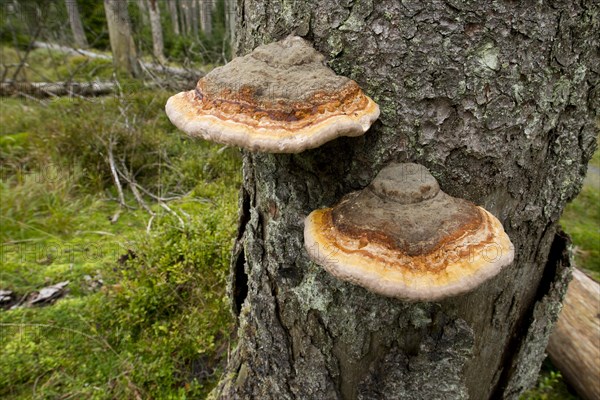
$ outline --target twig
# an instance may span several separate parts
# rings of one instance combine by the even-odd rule
[[[185,228],[185,223],[181,217],[174,211],[163,201],[161,197],[155,195],[137,183],[131,175],[127,176],[121,171],[117,170],[121,175],[123,179],[129,184],[134,195],[140,204],[154,217],[154,212],[148,207],[141,196],[139,191],[143,192],[147,195],[156,200],[161,207],[171,214],[175,216],[178,220],[182,228]]]
[[[131,190],[134,196],[142,208],[144,208],[150,215],[154,215],[155,214],[146,203],[135,185],[130,185]]]
[[[159,205],[168,212],[175,216],[178,220],[181,226],[181,228],[184,228],[185,227],[185,223],[181,217],[175,212],[165,203],[161,201],[159,201]]]
[[[115,224],[118,220],[120,216],[122,209],[120,206],[115,213],[114,213],[110,219],[110,223],[113,224]]]
[[[109,142],[108,149],[108,153],[109,163],[112,175],[114,180],[117,187],[120,206],[124,206],[125,202],[123,191],[120,181],[115,163],[113,151],[112,150],[113,146],[113,142],[112,137]]]
[[[13,75],[13,80],[17,80],[18,75],[25,64],[25,62],[31,51],[33,50],[34,46],[34,41],[39,35],[41,31],[43,25],[39,24],[35,32],[34,37],[33,35],[34,39],[29,43],[25,53],[22,59],[19,55],[20,59],[20,62],[15,71]]]
[[[146,232],[149,233],[150,233],[151,229],[152,223],[155,217],[155,215],[152,215],[149,220],[147,224]]]
[[[137,186],[142,192],[155,200],[159,202],[164,202],[181,199],[181,198],[186,196],[193,192],[193,190],[192,190],[187,193],[180,195],[168,197],[164,197],[156,195],[151,192],[147,189],[135,182],[132,183]]]
[[[137,188],[137,184],[136,184],[131,176],[128,176],[123,172],[115,168],[116,172],[121,175],[124,181],[128,183],[131,190],[139,205],[147,211],[151,215],[155,214],[146,203]],[[122,160],[121,161],[122,166],[125,171],[127,170]]]
[[[103,236],[117,236],[113,233],[104,231],[76,231],[76,234],[83,234],[88,233],[97,234]]]
[[[112,149],[113,145],[113,141],[111,137],[107,146],[109,163],[114,182],[117,188],[120,208],[116,212],[111,219],[111,223],[116,223],[120,215],[121,210],[125,205],[125,200],[123,190],[119,179]]]

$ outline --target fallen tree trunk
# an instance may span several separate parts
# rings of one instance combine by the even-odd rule
[[[562,310],[548,344],[547,351],[553,363],[561,372],[565,378],[575,389],[580,396],[586,400],[600,399],[600,285],[579,270],[573,269],[573,279],[569,285]]]
[[[173,75],[183,78],[196,80],[205,75],[204,71],[200,71],[188,69],[168,66],[156,63],[151,63],[139,61],[142,67],[151,71]],[[68,54],[77,55],[82,55],[91,58],[96,58],[108,60],[112,60],[112,57],[109,55],[97,53],[88,50],[72,48],[67,46],[58,45],[58,44],[35,41],[32,47],[39,48],[43,48]]]
[[[74,96],[96,96],[108,94],[114,91],[116,86],[114,82],[85,82],[81,83],[75,82],[8,82],[2,82],[0,85],[0,96],[13,96],[26,95],[38,98],[43,98],[53,96]]]

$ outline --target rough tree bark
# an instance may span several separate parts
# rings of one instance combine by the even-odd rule
[[[152,36],[153,44],[153,53],[157,60],[161,63],[165,63],[164,50],[164,45],[162,29],[160,12],[160,8],[157,0],[147,0],[149,4],[147,4],[149,12]]]
[[[135,76],[139,75],[139,68],[136,49],[132,34],[128,10],[126,1],[116,0],[104,0],[104,5],[109,33],[110,41],[114,64],[117,69],[127,72],[130,76]]]
[[[232,264],[231,294],[239,324],[237,348],[214,395],[223,399],[384,399],[515,398],[535,382],[552,325],[557,317],[570,274],[567,238],[557,230],[557,222],[567,201],[579,192],[588,161],[596,147],[594,126],[599,103],[598,6],[594,1],[486,2],[446,0],[426,3],[383,0],[332,1],[242,0],[236,31],[238,54],[245,54],[258,45],[283,38],[291,33],[305,37],[328,58],[333,70],[355,80],[381,105],[381,118],[364,137],[338,139],[318,149],[295,155],[244,153],[243,184],[240,199],[240,223]],[[516,249],[515,263],[472,293],[434,303],[408,303],[375,295],[359,287],[338,281],[309,261],[303,246],[303,220],[310,211],[336,203],[345,193],[365,187],[379,170],[391,161],[414,161],[428,166],[445,192],[483,206],[501,220]]]
[[[76,0],[65,0],[65,4],[66,6],[73,38],[76,45],[80,48],[87,48],[88,44],[83,27],[78,7]]]

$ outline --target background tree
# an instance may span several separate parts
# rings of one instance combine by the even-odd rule
[[[171,22],[174,35],[178,36],[179,34],[180,36],[179,20],[179,16],[177,2],[176,0],[168,0],[167,2],[169,13],[171,18]]]
[[[136,2],[142,26],[143,25],[147,25],[148,23],[148,17],[149,13],[148,11],[147,0],[137,0]]]
[[[197,39],[198,38],[199,28],[199,12],[198,1],[196,0],[192,0],[189,8],[190,12],[189,17],[189,23],[191,28],[190,33],[193,37],[193,38]]]
[[[131,76],[135,76],[139,75],[139,68],[136,49],[132,34],[127,6],[127,2],[119,0],[104,0],[104,5],[114,63],[117,69],[126,72]]]
[[[153,53],[159,62],[163,63],[165,62],[164,51],[164,45],[162,29],[161,22],[160,7],[156,0],[147,0],[148,4],[147,3],[150,19],[151,29],[152,35],[153,49]]]
[[[213,0],[199,0],[200,18],[201,26],[203,33],[207,36],[211,35],[212,31],[212,18]]]
[[[85,48],[88,47],[88,44],[82,24],[78,6],[76,0],[65,0],[65,3],[74,40],[76,45],[81,48]]]
[[[189,35],[190,33],[190,23],[189,21],[191,17],[189,7],[189,1],[178,1],[179,8],[180,24],[182,34]]]
[[[478,3],[453,1],[432,3],[360,0],[352,3],[271,0],[242,0],[236,28],[238,54],[245,54],[257,46],[295,33],[311,40],[336,72],[356,80],[381,106],[381,119],[364,137],[339,139],[320,148],[297,155],[244,153],[244,181],[240,201],[240,224],[232,264],[233,308],[239,320],[238,344],[215,395],[220,398],[305,399],[515,398],[535,382],[550,330],[556,318],[569,276],[568,242],[556,225],[566,203],[579,192],[587,164],[595,147],[595,127],[599,102],[598,5],[591,0],[528,3],[510,2]],[[383,166],[392,161],[416,161],[429,167],[445,192],[483,205],[501,220],[516,249],[515,262],[493,279],[471,293],[435,303],[409,303],[377,296],[351,284],[340,282],[309,261],[303,246],[303,219],[313,209],[331,205],[348,192],[365,187]]]
[[[228,35],[231,39],[232,43],[235,42],[235,35],[236,15],[237,9],[235,0],[224,0],[225,18],[226,32],[227,30]]]

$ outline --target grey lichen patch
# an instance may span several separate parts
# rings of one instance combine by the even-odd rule
[[[330,36],[328,37],[327,42],[330,48],[329,52],[331,57],[334,57],[341,53],[343,49],[343,45],[342,36],[336,32],[332,32]]]
[[[307,273],[299,286],[293,287],[292,292],[297,295],[297,300],[304,313],[310,310],[317,310],[324,313],[327,311],[329,305],[332,301],[331,291],[324,287],[321,280],[316,279],[315,273]]]
[[[493,42],[487,42],[479,47],[476,51],[475,55],[475,59],[480,67],[476,69],[480,72],[486,73],[486,70],[494,72],[498,71],[500,67],[499,58],[499,50]]]
[[[373,9],[373,0],[355,0],[352,6],[352,9],[349,17],[338,29],[342,31],[360,32],[366,24],[366,18],[372,13]]]
[[[561,77],[554,86],[552,95],[552,99],[551,101],[553,106],[559,108],[563,106],[568,102],[571,89],[572,81],[565,77]]]
[[[425,304],[418,303],[411,311],[410,318],[410,323],[416,328],[422,328],[427,326],[431,324],[432,322],[430,311],[429,307]]]

